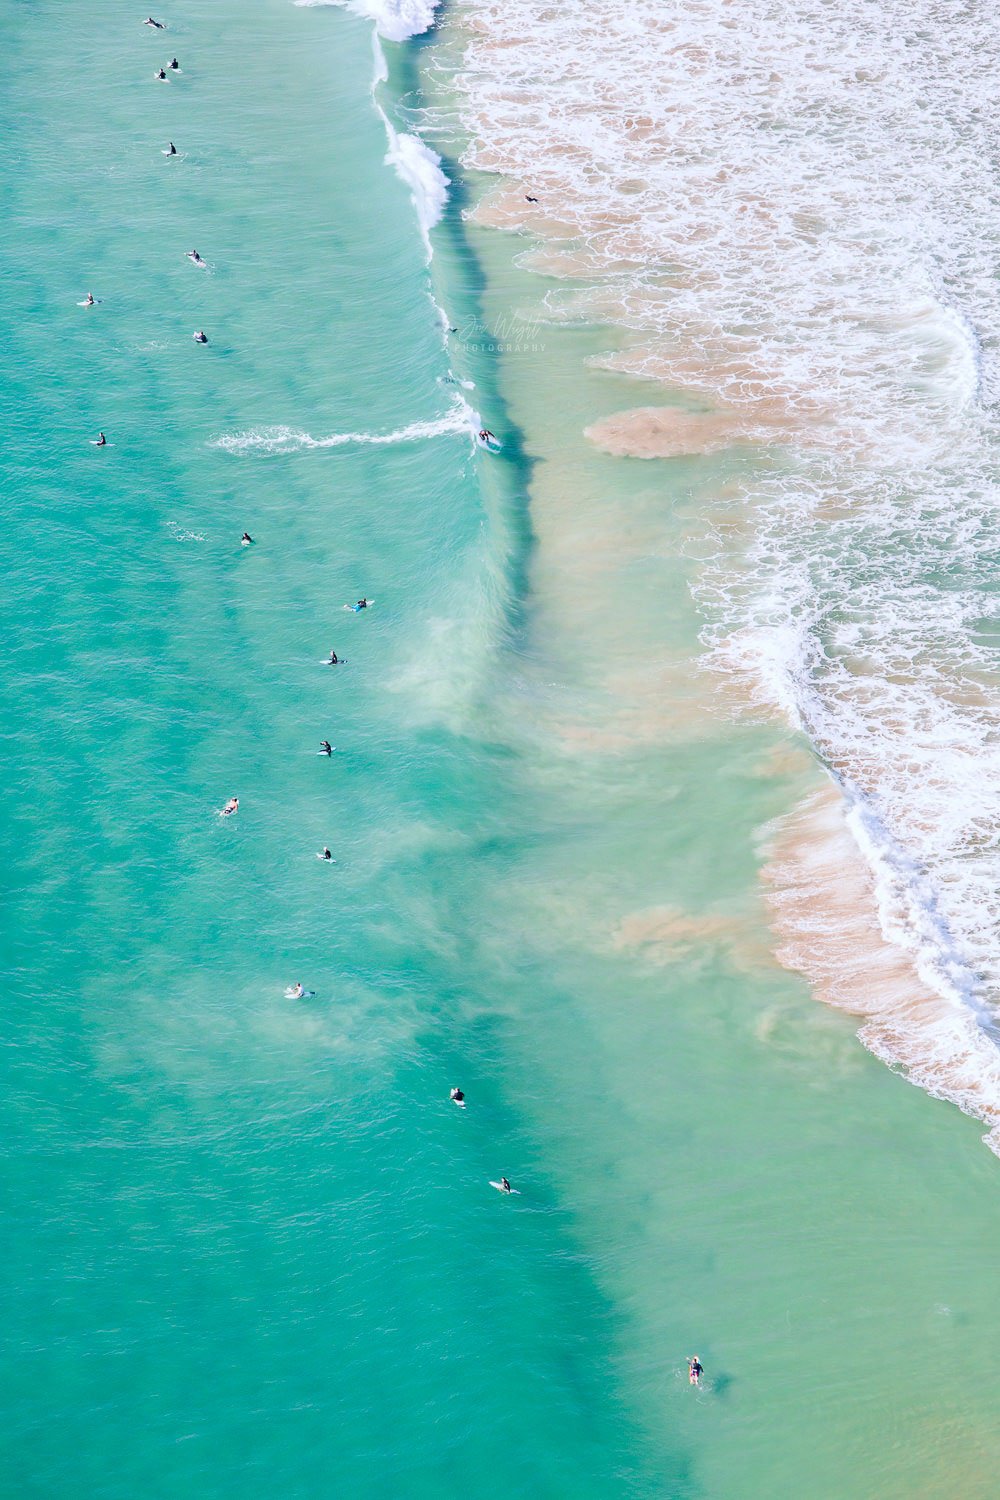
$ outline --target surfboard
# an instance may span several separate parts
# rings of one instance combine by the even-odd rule
[[[339,658],[337,662],[331,662],[328,658],[320,661],[319,664],[330,667],[343,665],[347,664],[345,659]]]
[[[285,998],[290,999],[304,999],[314,997],[317,992],[310,990],[304,990],[301,995],[297,994],[294,987],[290,986],[285,988],[284,993]]]
[[[93,303],[85,300],[80,301],[76,304],[80,307],[89,307],[100,304],[103,299],[94,299]]]
[[[358,604],[346,604],[342,607],[346,610],[357,613],[363,612],[363,609],[358,606]],[[370,607],[375,603],[374,599],[369,598],[365,607]]]
[[[507,1195],[520,1195],[519,1190],[511,1188],[509,1194],[506,1189],[504,1189],[501,1182],[491,1180],[489,1185],[506,1196]]]

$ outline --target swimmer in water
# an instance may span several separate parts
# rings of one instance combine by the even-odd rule
[[[178,154],[174,144],[172,141],[168,143],[168,148],[162,153],[168,156],[174,156]]]
[[[164,29],[164,24],[150,16],[146,18],[143,24],[158,29]]]
[[[703,1373],[703,1367],[697,1355],[688,1359],[689,1381],[693,1385],[699,1385],[701,1377]]]
[[[97,439],[92,441],[95,446],[104,446],[108,443],[106,437],[103,431],[100,431]]]
[[[500,1181],[500,1190],[505,1193],[509,1194],[513,1192],[511,1185],[506,1177],[502,1177]]]
[[[193,339],[200,344],[207,344],[208,340],[206,335],[202,329],[193,333]]]
[[[244,531],[241,540],[241,545],[245,547],[253,544],[253,539],[248,532]]]
[[[223,808],[219,813],[220,816],[230,816],[238,812],[239,806],[238,798],[234,796],[229,799]]]
[[[172,70],[179,70],[179,63],[175,56],[167,66]]]
[[[341,664],[341,662],[335,651],[331,649],[330,655],[327,664],[330,665],[334,665]]]
[[[154,76],[159,81],[166,81],[167,76],[163,68],[161,67]]]
[[[189,252],[187,252],[187,258],[197,265],[202,265],[206,264],[196,249]]]
[[[325,862],[332,862],[332,854],[330,850],[327,846],[324,846],[323,851],[316,856]]]
[[[331,744],[328,740],[323,740],[321,743],[321,750],[319,753],[325,756],[331,756],[333,748]]]
[[[453,1087],[450,1091],[450,1098],[454,1103],[460,1107],[464,1107],[465,1099],[464,1093],[459,1087]]]

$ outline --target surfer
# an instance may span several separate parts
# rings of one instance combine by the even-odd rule
[[[245,547],[253,544],[253,539],[248,532],[244,531],[241,540],[241,545]]]
[[[175,56],[168,65],[170,69],[175,71],[179,70],[179,63]]]
[[[526,201],[530,203],[538,203],[538,198],[530,195],[526,195]]]
[[[187,252],[187,257],[194,265],[204,265],[206,264],[196,249],[195,249],[190,252]]]
[[[193,339],[200,344],[207,344],[208,340],[206,335],[202,329],[193,333]]]
[[[159,81],[166,81],[167,76],[163,68],[161,67],[154,76]]]
[[[509,1194],[513,1192],[511,1185],[506,1177],[501,1177],[500,1182],[500,1191]]]
[[[358,612],[368,607],[369,603],[368,598],[364,597],[357,601],[357,603],[354,607],[355,612]]]
[[[288,990],[289,998],[298,999],[304,997],[306,992],[303,985],[298,981]]]
[[[103,431],[100,431],[97,439],[93,440],[93,445],[98,446],[104,446],[108,443],[106,437]]]
[[[340,659],[335,651],[331,649],[329,658],[326,664],[333,665],[341,664]]]
[[[701,1376],[703,1373],[703,1367],[697,1355],[688,1359],[689,1382],[693,1385],[699,1385]]]
[[[174,144],[172,141],[168,143],[168,147],[163,154],[170,156],[174,156],[178,154]]]
[[[331,756],[333,748],[331,744],[328,740],[323,740],[321,743],[321,749],[320,754],[326,756]]]
[[[324,846],[323,851],[316,856],[324,861],[332,862],[332,851],[326,846]]]
[[[453,1087],[450,1091],[450,1098],[454,1103],[460,1107],[464,1107],[465,1099],[464,1091],[457,1087]]]
[[[148,16],[143,24],[158,29],[164,29],[165,24],[149,16]]]
[[[89,307],[95,305],[96,300],[91,292],[88,292],[85,300],[82,306]]]
[[[233,796],[227,802],[223,808],[219,811],[219,816],[230,816],[238,812],[239,806],[239,802],[237,797]]]
[[[493,433],[489,430],[484,428],[479,431],[478,435],[479,441],[485,444],[492,443],[496,444],[498,441]]]

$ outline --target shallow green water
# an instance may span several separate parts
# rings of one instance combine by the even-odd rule
[[[994,1467],[991,1276],[997,1171],[969,1124],[894,1080],[762,953],[752,838],[809,778],[760,776],[773,737],[690,711],[688,679],[664,724],[648,724],[647,664],[689,656],[698,632],[677,556],[698,480],[593,458],[578,427],[620,400],[623,382],[578,373],[594,331],[546,332],[544,352],[496,363],[455,350],[508,440],[505,458],[486,468],[461,433],[394,445],[232,453],[217,438],[277,423],[313,434],[390,431],[446,412],[452,389],[409,196],[383,163],[367,26],[337,11],[175,3],[163,38],[110,5],[7,6],[2,338],[7,509],[3,532],[5,988],[3,1085],[5,1412],[1,1490],[13,1496],[443,1495],[554,1497],[945,1494],[958,1465],[966,1494],[987,1494]],[[435,285],[454,323],[518,306],[538,290],[489,235],[459,242],[454,220],[439,233]],[[740,944],[701,935],[676,952],[620,946],[621,919],[658,905],[735,919]],[[682,1372],[696,1347],[712,1378],[695,1397]],[[607,546],[609,515],[631,535],[627,564]],[[184,73],[161,86],[151,72],[176,51]],[[486,1184],[503,1172],[523,1191],[504,1202]],[[306,1004],[282,998],[298,977],[318,994]],[[365,592],[377,603],[361,617],[340,607]],[[446,1101],[458,1081],[471,1099],[464,1115]],[[214,816],[235,791],[239,818]],[[319,667],[332,645],[348,666]]]

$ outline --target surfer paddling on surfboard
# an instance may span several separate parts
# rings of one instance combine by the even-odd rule
[[[237,797],[233,796],[227,802],[223,808],[219,810],[219,817],[225,817],[232,816],[238,812],[239,806],[239,802]]]
[[[689,1384],[696,1386],[700,1385],[701,1376],[704,1372],[703,1367],[697,1355],[688,1358]]]

